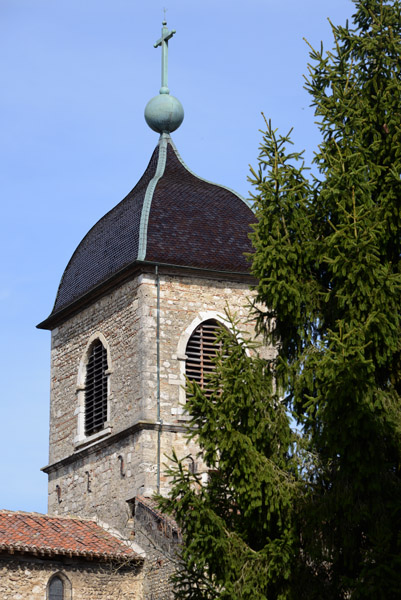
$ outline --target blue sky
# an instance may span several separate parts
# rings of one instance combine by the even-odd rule
[[[56,0],[0,0],[0,120],[1,276],[0,280],[1,360],[4,392],[1,399],[2,433],[0,437],[0,508],[47,512],[47,478],[39,469],[47,464],[48,440],[50,334],[34,327],[50,313],[62,273],[74,249],[92,225],[130,191],[144,171],[159,137],[146,126],[142,113],[147,102],[160,88],[160,49],[154,50],[153,43],[159,38],[164,5],[167,9],[168,27],[178,30],[169,47],[169,88],[179,98],[185,108],[184,124],[172,136],[187,166],[202,177],[228,186],[249,197],[249,164],[256,165],[263,124],[261,110],[283,134],[294,126],[293,138],[296,150],[307,149],[306,157],[309,161],[319,139],[308,95],[303,88],[303,74],[307,73],[308,49],[303,37],[316,47],[322,39],[326,48],[332,48],[332,38],[327,16],[336,24],[344,24],[354,11],[352,0],[201,0]]]

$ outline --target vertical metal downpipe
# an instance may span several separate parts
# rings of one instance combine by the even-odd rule
[[[160,279],[157,265],[155,268],[157,300],[156,319],[156,343],[157,375],[157,417],[156,421],[157,429],[157,493],[160,493],[160,465],[161,443],[161,434],[162,422],[160,412]]]

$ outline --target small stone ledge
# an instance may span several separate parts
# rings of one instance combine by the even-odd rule
[[[77,436],[74,440],[74,445],[77,452],[82,448],[87,447],[93,444],[97,444],[100,440],[110,435],[112,431],[112,427],[110,425],[106,425],[102,430],[95,433],[89,436],[83,438]]]

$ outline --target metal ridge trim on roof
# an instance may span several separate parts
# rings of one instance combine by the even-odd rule
[[[138,252],[137,260],[141,261],[145,259],[147,247],[147,234],[150,210],[154,192],[157,184],[164,173],[166,165],[167,155],[167,143],[170,138],[169,134],[164,133],[160,135],[158,161],[155,174],[149,183],[147,187],[142,208],[140,224]]]
[[[185,169],[192,175],[198,179],[204,182],[226,190],[233,194],[237,197],[254,213],[253,205],[246,199],[233,189],[223,185],[211,181],[199,176],[195,172],[191,170],[182,158],[180,154],[171,137],[169,135],[169,141],[174,150],[175,154]]]

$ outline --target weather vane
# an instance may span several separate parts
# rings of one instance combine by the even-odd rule
[[[171,31],[167,28],[166,15],[165,16],[166,10],[164,7],[164,17],[161,37],[154,45],[155,49],[156,48],[161,45],[162,49],[162,70],[161,83],[160,94],[169,94],[168,81],[168,42],[176,32],[176,30],[171,30]]]

